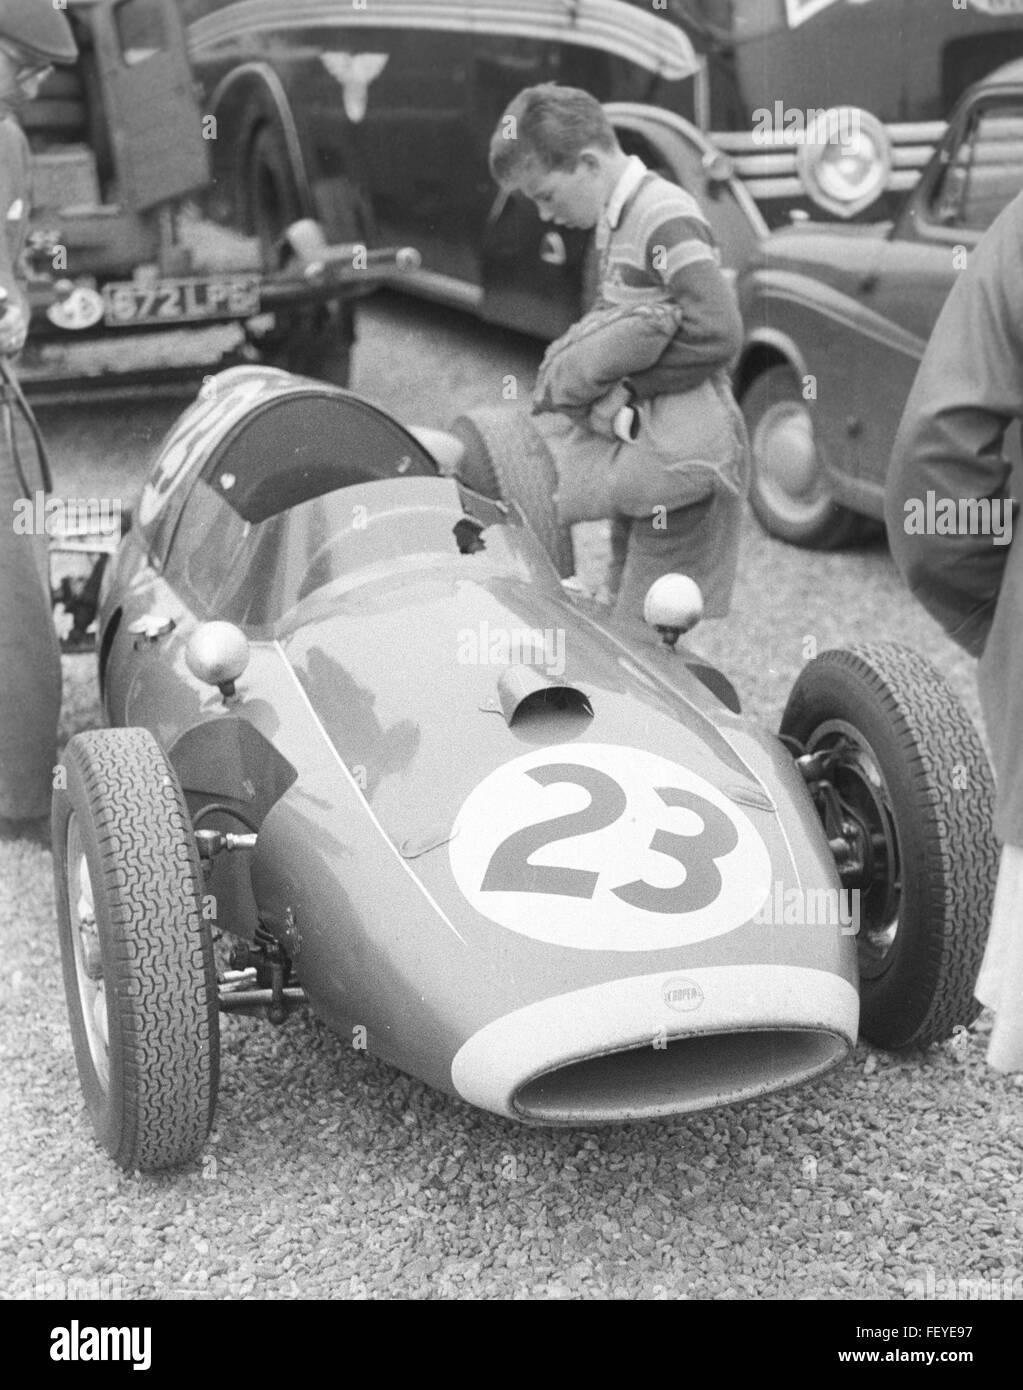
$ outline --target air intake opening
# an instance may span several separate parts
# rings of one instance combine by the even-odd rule
[[[548,1124],[610,1122],[698,1111],[762,1095],[806,1081],[841,1061],[848,1052],[848,1044],[840,1035],[818,1030],[754,1030],[671,1039],[662,1050],[649,1045],[574,1062],[530,1080],[515,1094],[515,1109],[525,1118]]]

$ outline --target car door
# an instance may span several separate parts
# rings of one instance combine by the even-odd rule
[[[478,282],[478,253],[472,238],[472,208],[478,174],[468,156],[471,120],[469,103],[470,43],[469,34],[435,24],[432,9],[425,7],[420,28],[413,23],[404,31],[386,30],[382,66],[371,87],[367,109],[355,129],[360,162],[365,174],[382,240],[388,244],[411,244],[421,252],[423,268],[416,278],[423,283],[430,276],[442,276],[446,282]]]
[[[855,366],[860,476],[862,484],[877,495],[883,488],[895,434],[924,349],[956,277],[986,229],[1005,206],[1023,190],[1023,91],[991,91],[977,95],[953,121],[950,131],[889,237],[879,246],[878,259],[863,288],[863,307],[874,312],[873,331]]]
[[[108,128],[113,148],[119,201],[138,212],[186,195],[207,184],[210,176],[208,142],[203,139],[202,120],[188,59],[182,17],[174,0],[100,0],[91,21]]]

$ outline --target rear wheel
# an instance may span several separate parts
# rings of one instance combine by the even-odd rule
[[[561,577],[574,574],[574,552],[570,528],[558,521],[554,501],[558,481],[554,460],[545,442],[528,418],[510,409],[481,407],[459,416],[449,429],[463,444],[465,453],[458,466],[458,476],[465,485],[487,497],[517,504],[537,536]]]
[[[986,754],[971,719],[939,672],[919,654],[891,643],[827,651],[803,668],[789,696],[780,732],[823,760],[827,778],[813,790],[829,838],[839,832],[839,821],[850,827],[863,868],[851,887],[859,889],[859,956],[862,1034],[881,1048],[898,1048],[941,1041],[980,1012],[973,993],[989,927],[998,860],[993,824],[994,785]]]
[[[778,365],[759,374],[744,395],[741,403],[750,439],[753,471],[750,492],[751,507],[767,533],[802,548],[832,549],[855,542],[865,533],[860,516],[833,500],[818,449],[812,414],[803,398],[798,377],[790,367]]]
[[[351,354],[355,336],[353,305],[336,300],[328,304],[309,304],[276,311],[274,329],[251,339],[268,365],[347,387],[351,372]],[[249,161],[250,222],[262,247],[264,266],[271,271],[287,266],[289,251],[284,234],[289,226],[303,215],[284,140],[277,128],[266,124],[257,131],[252,142]]]
[[[77,734],[69,743],[63,760],[64,783],[53,793],[52,828],[57,915],[68,1011],[81,1084],[98,1141],[123,1169],[149,1171],[184,1165],[200,1152],[212,1124],[219,1076],[218,994],[210,929],[202,913],[202,877],[188,813],[177,777],[150,732],[140,729],[114,729]]]

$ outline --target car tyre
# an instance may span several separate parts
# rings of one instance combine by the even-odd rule
[[[993,825],[994,784],[988,760],[971,718],[939,672],[923,656],[897,644],[876,644],[826,651],[802,669],[791,692],[781,723],[781,736],[792,738],[809,753],[833,752],[835,761],[829,778],[844,804],[870,833],[873,867],[861,889],[858,936],[862,1035],[881,1048],[894,1049],[939,1042],[974,1020],[980,1008],[972,995],[989,928],[998,861]]]
[[[769,534],[797,546],[814,549],[832,549],[858,542],[864,533],[861,516],[832,500],[815,436],[813,416],[804,399],[798,378],[792,367],[773,366],[756,377],[743,396],[741,404],[750,440],[752,463],[750,503],[761,526]]]
[[[311,304],[275,311],[275,328],[252,339],[266,364],[341,386],[348,386],[351,374],[351,357],[355,334],[353,306],[343,301],[326,304]],[[286,267],[289,253],[284,235],[289,225],[304,216],[282,133],[273,125],[262,125],[252,138],[249,159],[250,220],[262,248],[264,265],[269,271]]]
[[[511,409],[481,407],[459,416],[451,425],[450,430],[463,444],[465,452],[457,470],[459,479],[471,489],[491,499],[517,503],[561,577],[565,578],[574,573],[574,550],[570,528],[559,521],[554,504],[558,483],[554,459],[546,443],[527,417]]]
[[[203,915],[202,876],[188,811],[176,774],[151,734],[143,729],[113,729],[76,734],[67,745],[54,793],[51,820],[58,927],[69,1016],[80,1081],[97,1139],[122,1169],[149,1171],[177,1167],[197,1157],[213,1121],[219,1078],[218,993],[210,928]]]

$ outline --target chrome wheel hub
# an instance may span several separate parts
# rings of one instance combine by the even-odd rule
[[[72,813],[67,830],[67,896],[76,975],[83,1021],[93,1066],[100,1084],[106,1089],[109,1083],[109,1030],[102,958],[92,882],[76,817]]]
[[[806,748],[814,754],[834,750],[835,759],[829,776],[845,816],[858,828],[858,840],[864,856],[865,886],[861,892],[857,945],[861,977],[876,978],[888,968],[898,935],[903,884],[900,851],[893,801],[875,753],[861,733],[845,720],[830,720],[818,727]]]
[[[803,405],[793,401],[780,401],[770,407],[757,424],[752,441],[759,485],[780,513],[796,520],[818,509],[826,498],[811,415]]]

